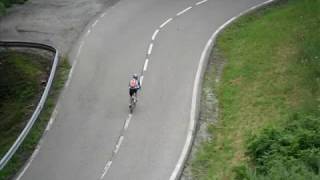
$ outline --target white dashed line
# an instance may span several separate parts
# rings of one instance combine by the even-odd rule
[[[131,120],[132,114],[129,114],[129,115],[125,122],[124,129],[125,130],[127,130],[129,126]]]
[[[90,32],[91,34],[91,29],[89,29],[86,33],[85,35],[86,37],[89,36]]]
[[[112,161],[108,161],[105,167],[104,166],[104,171],[100,178],[100,180],[102,180],[108,171],[112,163]]]
[[[153,43],[152,42],[149,46],[148,51],[148,55],[150,55],[152,51],[153,47]]]
[[[201,1],[196,3],[197,6],[206,2],[208,1],[206,0]]]
[[[160,28],[162,28],[171,21],[174,19],[170,18],[169,19],[165,21],[165,22],[160,25]]]
[[[95,26],[98,22],[98,20],[97,20],[92,24],[92,28],[95,27]]]
[[[191,9],[193,8],[191,6],[183,10],[176,14],[176,16],[179,16]]]
[[[116,147],[114,151],[115,154],[117,154],[121,146],[122,142],[124,138],[124,136],[121,136],[118,141]]]
[[[155,40],[155,38],[159,32],[159,29],[158,29],[156,30],[155,30],[154,34],[153,32],[152,40]]]
[[[105,16],[107,14],[105,13],[104,13],[100,15],[101,18]]]
[[[146,59],[143,70],[146,71],[147,70],[147,66],[148,66],[149,59]]]

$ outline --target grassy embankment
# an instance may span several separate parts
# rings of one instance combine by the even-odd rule
[[[10,147],[24,127],[28,119],[31,115],[37,104],[44,87],[40,82],[47,79],[51,62],[38,55],[11,51],[8,52],[1,52],[0,59],[0,143],[0,155],[3,156]],[[10,179],[21,167],[31,154],[39,140],[49,119],[56,102],[59,93],[62,88],[67,77],[69,66],[66,60],[63,60],[59,65],[55,79],[44,107],[38,119],[27,137],[12,159],[2,171],[0,171],[0,180]]]
[[[26,1],[28,0],[0,0],[0,16],[4,14],[5,13],[5,9],[10,7],[14,4],[22,4]]]
[[[241,18],[222,33],[217,40],[216,51],[226,63],[220,81],[215,83],[216,69],[212,68],[206,73],[204,88],[208,88],[217,94],[219,101],[219,118],[217,122],[209,126],[208,130],[213,139],[203,143],[195,159],[192,163],[193,178],[198,180],[205,179],[320,179],[320,44],[320,0],[290,0],[280,2]],[[203,99],[207,99],[205,91]],[[217,58],[213,61],[222,61]]]

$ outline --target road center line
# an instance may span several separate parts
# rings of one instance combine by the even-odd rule
[[[197,6],[206,2],[208,1],[206,0],[202,0],[204,1],[200,1],[196,3]]]
[[[98,22],[98,20],[96,20],[92,25],[92,29]]]
[[[132,114],[129,114],[129,115],[125,122],[124,129],[125,130],[127,130],[129,126],[131,120]]]
[[[153,47],[153,43],[152,42],[149,46],[148,51],[148,55],[150,55],[152,51]]]
[[[124,138],[123,134],[122,137],[121,135],[116,145],[116,147],[114,151],[115,154],[117,154],[120,148]]]
[[[165,22],[160,25],[160,28],[162,28],[171,21],[174,19],[170,18],[169,19],[165,21]]]
[[[101,18],[105,16],[107,14],[105,13],[104,13],[100,15]]]
[[[104,166],[104,171],[100,178],[100,180],[102,180],[110,168],[112,163],[112,161],[108,161],[105,167]]]
[[[152,40],[155,40],[155,38],[159,32],[159,29],[156,29],[154,33],[153,32]]]
[[[146,59],[143,70],[146,71],[147,70],[147,66],[148,66],[149,59]]]
[[[191,6],[183,10],[176,14],[176,16],[179,16],[191,9],[193,8]]]
[[[91,29],[90,29],[86,32],[85,36],[87,36],[91,33]]]

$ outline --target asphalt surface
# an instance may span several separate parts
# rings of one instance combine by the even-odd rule
[[[105,15],[98,20],[79,42],[75,49],[73,57],[74,67],[71,80],[60,101],[57,116],[50,129],[43,139],[39,152],[28,167],[20,177],[26,180],[62,180],[66,179],[89,180],[101,179],[120,180],[163,180],[169,178],[178,160],[186,139],[189,124],[192,93],[195,76],[201,53],[207,41],[213,32],[222,24],[229,19],[252,6],[263,2],[263,0],[209,0],[198,6],[194,5],[199,1],[187,0],[122,0],[107,10]],[[143,70],[150,43],[154,43],[150,53],[148,66],[143,74],[144,78],[138,104],[128,124],[128,82],[131,74]],[[170,17],[174,19],[161,28],[154,41],[150,41],[156,29]],[[189,6],[193,7],[179,16],[175,15]]]
[[[93,18],[100,12],[113,5],[120,0],[41,0],[27,0],[24,4],[15,5],[7,10],[6,14],[0,17],[0,40],[28,41],[42,43],[52,45],[57,48],[62,55],[66,55],[72,46],[77,40],[83,29],[90,21]]]

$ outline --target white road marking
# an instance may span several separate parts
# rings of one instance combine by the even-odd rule
[[[140,79],[140,85],[142,86],[143,81],[144,77],[145,76],[141,76]]]
[[[165,22],[160,25],[160,28],[162,28],[171,21],[174,19],[170,18],[169,19],[165,21]]]
[[[153,47],[153,43],[150,43],[148,50],[148,55],[150,55],[152,51]]]
[[[92,28],[95,27],[95,26],[98,22],[98,20],[97,20],[92,24]]]
[[[86,33],[85,35],[86,37],[89,36],[90,32],[91,34],[91,29],[89,29]]]
[[[191,9],[193,8],[191,6],[183,10],[176,14],[176,16],[179,16]]]
[[[26,171],[30,166],[32,162],[35,158],[37,154],[38,154],[41,147],[39,144],[41,143],[39,143],[34,151],[31,156],[28,162],[23,169],[19,175],[16,179],[16,180],[20,180],[25,173]]]
[[[116,147],[114,151],[115,154],[117,154],[120,148],[124,138],[124,136],[120,136],[120,137],[116,145]]]
[[[129,115],[125,122],[124,128],[123,128],[124,130],[121,134],[120,138],[119,138],[117,143],[113,152],[113,154],[111,158],[106,164],[103,170],[103,172],[101,176],[100,175],[100,180],[102,180],[107,173],[110,168],[112,164],[112,159],[114,158],[115,154],[117,154],[119,151],[122,143],[124,139],[124,135],[123,134],[125,130],[126,131],[129,126],[130,121],[132,117],[132,114],[129,114]]]
[[[154,33],[153,32],[152,40],[155,40],[155,38],[159,32],[159,29],[156,29]]]
[[[72,75],[73,75],[73,72],[78,61],[76,60],[78,59],[75,59],[70,70],[67,81],[65,86],[68,87],[70,83]]]
[[[143,70],[146,71],[147,70],[147,66],[148,66],[149,59],[146,59]]]
[[[76,58],[78,58],[81,52],[82,48],[84,44],[84,41],[81,41],[79,48],[77,52]]]
[[[45,131],[49,131],[50,130],[52,125],[55,120],[58,113],[57,109],[57,105],[53,112],[48,124],[45,130]]]
[[[100,15],[101,18],[105,16],[107,14],[105,13],[104,13]]]
[[[269,3],[273,2],[275,0],[270,0],[265,2],[254,6],[254,8],[251,8],[230,19],[217,29],[212,35],[207,42],[203,51],[202,51],[195,78],[194,83],[192,97],[190,116],[190,120],[189,125],[188,132],[184,147],[183,148],[178,161],[171,175],[169,180],[176,180],[180,173],[182,173],[183,165],[187,157],[190,148],[192,144],[192,140],[194,136],[195,122],[196,122],[197,114],[198,108],[197,110],[198,94],[200,86],[201,78],[202,72],[203,74],[204,65],[210,53],[211,48],[213,45],[213,43],[218,34],[222,30],[233,21],[246,13],[250,12],[251,11]],[[201,1],[201,3],[199,2],[200,4],[205,2],[207,1]]]
[[[197,6],[206,2],[208,1],[206,0],[202,0],[204,1],[200,1],[196,3]]]
[[[127,130],[129,126],[131,120],[132,114],[129,114],[129,115],[125,122],[124,129],[125,130]]]
[[[104,171],[100,178],[100,180],[102,180],[108,171],[112,163],[112,161],[108,161],[105,167],[104,166]]]

